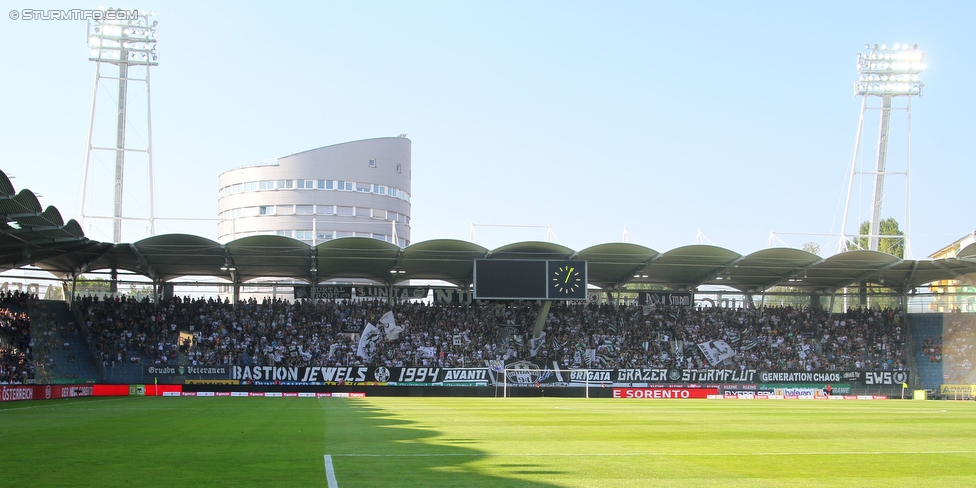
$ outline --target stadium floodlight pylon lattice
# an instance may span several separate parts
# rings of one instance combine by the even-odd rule
[[[81,224],[84,229],[87,219],[112,220],[112,238],[115,243],[123,242],[122,225],[124,220],[149,221],[149,235],[155,235],[155,219],[150,83],[150,68],[159,65],[156,44],[158,22],[151,19],[154,13],[134,10],[109,9],[88,23],[89,60],[96,63],[95,78],[79,211]],[[101,153],[112,154],[115,163],[114,178],[114,198],[112,215],[98,215],[99,211],[90,212],[87,205],[91,164],[93,159],[99,162]],[[115,105],[112,111],[105,111],[106,118],[101,125],[110,125],[108,117],[114,118],[114,143],[94,143],[97,122],[96,111],[99,88],[101,80],[117,80],[117,93],[108,95]],[[126,154],[139,155],[144,154],[147,162],[148,188],[126,193],[124,182]],[[130,82],[145,82],[146,114],[145,136],[129,119]],[[123,212],[124,195],[141,195],[144,190],[148,199],[148,215],[140,218]],[[129,71],[134,67],[144,68],[143,77],[133,77]],[[142,144],[134,144],[133,138],[126,138],[127,131],[133,131]],[[117,74],[110,73],[106,65],[117,66]],[[105,193],[93,189],[93,194]],[[140,207],[144,203],[135,201]],[[92,227],[89,221],[87,231]]]
[[[903,226],[905,258],[911,258],[909,234],[910,226],[911,102],[913,96],[921,96],[923,85],[919,75],[925,69],[924,54],[918,49],[918,45],[896,44],[892,46],[864,44],[865,52],[857,53],[857,69],[860,76],[854,85],[854,95],[862,97],[860,115],[850,169],[848,189],[839,243],[837,251],[841,252],[850,245],[852,236],[867,237],[869,250],[878,250],[881,236],[882,202],[885,196],[885,175],[905,176],[905,210]],[[860,235],[859,231],[847,232],[854,182],[858,175],[874,176],[873,194],[870,204],[870,227],[867,235]],[[906,115],[904,158],[905,162],[903,171],[891,171],[888,165],[892,115],[893,110],[903,109]],[[878,110],[880,115],[874,170],[859,171],[865,115],[868,110]],[[905,107],[893,107],[892,101],[897,98],[905,99]],[[868,107],[869,98],[880,99],[880,107]]]
[[[530,368],[503,368],[502,373],[503,398],[509,398],[509,388],[513,386],[527,388],[544,388],[548,385],[559,388],[583,388],[583,398],[590,398],[589,391],[592,384],[590,369],[579,369],[565,370]],[[554,377],[556,378],[556,384],[541,382]]]

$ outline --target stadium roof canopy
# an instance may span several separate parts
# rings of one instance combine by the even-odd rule
[[[780,285],[815,294],[830,293],[866,280],[905,293],[917,286],[941,280],[959,280],[972,284],[976,283],[976,243],[962,249],[955,258],[931,260],[903,260],[888,254],[872,251],[849,251],[826,258],[792,248],[771,248],[744,255],[717,246],[693,245],[662,252],[632,243],[604,243],[578,251],[557,244],[545,242],[519,242],[491,250],[467,241],[444,239],[421,242],[402,248],[384,241],[355,237],[335,239],[313,246],[282,236],[249,236],[223,244],[199,236],[176,234],[155,236],[132,243],[105,243],[89,240],[75,220],[65,223],[54,206],[43,210],[35,195],[28,190],[16,192],[5,174],[0,175],[0,271],[33,265],[62,278],[103,270],[126,270],[162,283],[186,276],[210,276],[240,283],[261,278],[293,279],[307,283],[331,281],[366,281],[390,285],[409,280],[440,280],[464,287],[472,283],[474,259],[575,259],[587,261],[589,284],[611,290],[630,283],[654,284],[678,291],[689,291],[703,285],[722,285],[747,293],[760,293]]]

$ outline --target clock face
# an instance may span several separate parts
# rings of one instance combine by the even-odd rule
[[[559,295],[569,296],[576,295],[584,285],[582,270],[579,265],[569,264],[564,264],[551,271],[551,289]]]

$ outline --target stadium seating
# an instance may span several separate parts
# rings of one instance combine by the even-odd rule
[[[554,362],[565,368],[713,368],[697,349],[703,341],[726,341],[737,353],[722,360],[720,368],[799,371],[906,370],[900,314],[892,310],[851,310],[843,314],[796,308],[734,309],[712,308],[698,309],[558,303],[549,310],[544,339],[532,339],[532,328],[540,309],[537,301],[460,305],[399,303],[390,321],[382,321],[387,305],[382,302],[251,300],[234,304],[221,300],[179,297],[157,304],[124,297],[104,299],[84,297],[77,299],[77,315],[72,315],[63,303],[32,301],[31,319],[35,340],[30,376],[45,382],[87,377],[122,383],[143,381],[144,365],[181,365],[336,366],[340,365],[468,367],[485,365],[490,361]],[[940,315],[914,315],[912,331],[922,385],[940,384],[943,364],[931,361],[923,351],[924,342],[939,338],[943,327]],[[369,325],[377,325],[381,335],[370,357],[363,357],[357,334]],[[11,350],[13,336],[7,331],[5,345]],[[29,348],[21,347],[18,354],[25,355]],[[78,316],[82,326],[72,326]]]

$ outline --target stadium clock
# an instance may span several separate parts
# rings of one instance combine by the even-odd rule
[[[550,299],[576,299],[585,298],[586,284],[586,265],[585,261],[549,261],[549,291],[548,295]]]

